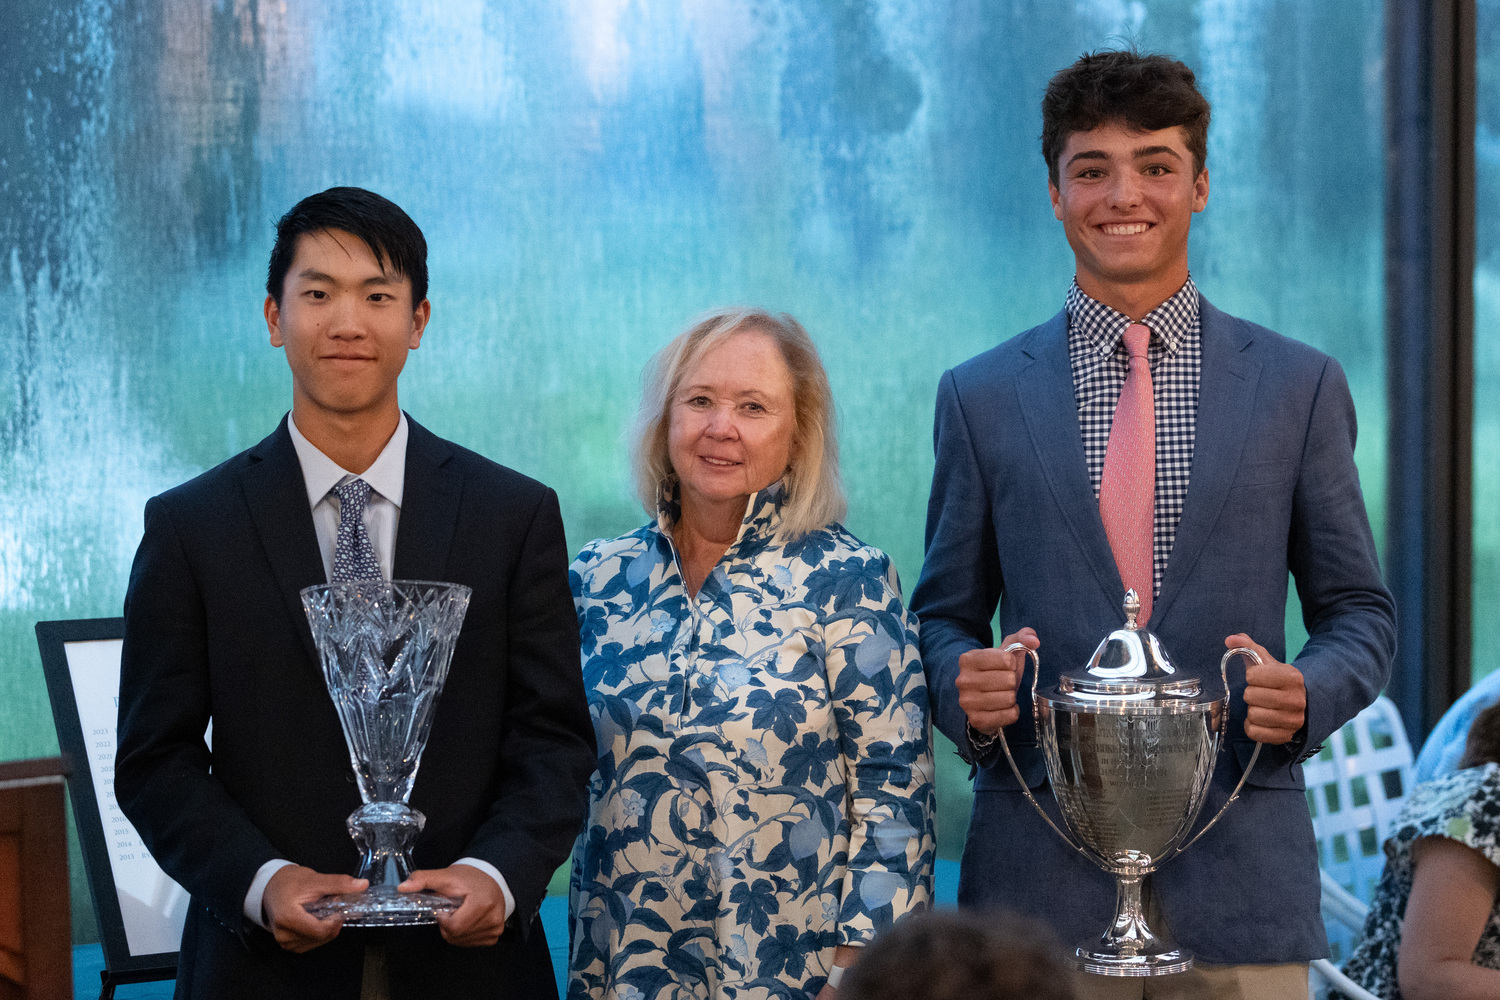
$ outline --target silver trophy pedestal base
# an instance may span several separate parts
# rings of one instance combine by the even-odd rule
[[[1111,954],[1080,946],[1065,961],[1073,969],[1092,974],[1115,977],[1159,976],[1189,971],[1194,965],[1193,956],[1182,949],[1168,946],[1157,952],[1146,954]]]
[[[361,892],[326,897],[305,907],[308,912],[320,919],[342,914],[345,926],[410,926],[436,923],[437,914],[455,911],[461,905],[460,901],[429,892],[402,893],[389,886],[376,886]]]
[[[1065,961],[1073,968],[1090,974],[1117,977],[1161,976],[1189,971],[1194,965],[1192,954],[1174,945],[1167,936],[1154,933],[1147,923],[1143,892],[1146,875],[1151,869],[1152,858],[1140,852],[1122,852],[1113,859],[1117,865],[1128,866],[1116,869],[1117,891],[1116,913],[1110,929],[1101,937],[1080,945]]]

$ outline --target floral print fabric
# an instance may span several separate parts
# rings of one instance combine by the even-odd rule
[[[1398,1000],[1401,996],[1397,981],[1397,962],[1404,916],[1413,883],[1412,844],[1423,837],[1447,837],[1481,852],[1489,861],[1500,867],[1500,766],[1493,763],[1460,771],[1417,787],[1403,808],[1397,824],[1397,832],[1385,844],[1387,860],[1363,929],[1363,938],[1343,968],[1347,976],[1384,1000]],[[1500,969],[1500,901],[1496,902],[1476,947],[1472,962],[1483,967]]]
[[[617,539],[593,542],[575,560],[570,574],[583,639],[583,671],[600,751],[587,825],[574,850],[570,906],[572,936],[569,999],[810,998],[823,986],[837,944],[864,944],[900,915],[930,906],[933,859],[933,770],[925,682],[919,658],[915,619],[905,611],[890,559],[834,524],[786,543],[776,538],[781,491],[774,486],[751,498],[740,534],[693,599],[685,589],[670,538],[671,508],[650,525]]]

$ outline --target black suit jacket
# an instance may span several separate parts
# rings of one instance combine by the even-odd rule
[[[280,949],[268,933],[243,920],[243,901],[257,869],[278,857],[325,872],[355,872],[359,857],[344,820],[360,803],[342,731],[323,680],[298,591],[325,580],[300,465],[284,420],[261,444],[147,503],[144,536],[132,569],[125,607],[116,788],[117,799],[164,870],[193,895],[179,960],[178,997],[357,997],[365,940],[360,931],[346,929],[334,942],[300,957]],[[474,590],[409,804],[428,818],[413,857],[418,868],[441,868],[466,855],[489,861],[504,875],[517,903],[511,925],[491,949],[447,946],[434,927],[363,932],[387,943],[392,996],[555,996],[547,947],[536,914],[552,872],[565,860],[585,814],[587,781],[595,761],[593,732],[581,683],[577,624],[567,580],[568,555],[556,495],[544,485],[441,439],[409,420],[404,493],[394,557],[395,577],[464,583]],[[203,736],[212,719],[212,752]]]

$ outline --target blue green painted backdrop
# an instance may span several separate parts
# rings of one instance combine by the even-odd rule
[[[1086,49],[1130,41],[1186,59],[1215,105],[1209,209],[1197,221],[1191,262],[1201,288],[1217,304],[1321,346],[1345,362],[1364,421],[1358,456],[1380,534],[1383,457],[1380,0],[9,0],[0,46],[0,759],[56,751],[31,625],[38,619],[118,614],[144,499],[257,442],[289,404],[288,374],[259,317],[272,220],[302,195],[337,183],[368,186],[400,202],[428,233],[434,322],[403,377],[403,405],[430,428],[556,487],[574,546],[636,526],[621,438],[645,358],[700,310],[726,303],[756,303],[796,313],[820,344],[835,388],[854,532],[892,553],[909,588],[920,571],[933,393],[941,370],[1055,313],[1071,273],[1071,258],[1047,203],[1037,107],[1047,77]],[[956,858],[967,814],[966,769],[943,754],[940,851]],[[75,863],[78,937],[92,931]]]

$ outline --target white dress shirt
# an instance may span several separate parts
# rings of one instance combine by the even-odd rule
[[[404,487],[405,463],[409,426],[404,411],[393,434],[373,464],[361,474],[349,473],[309,442],[297,427],[289,412],[286,423],[301,466],[326,579],[331,578],[340,514],[340,502],[332,488],[354,479],[361,479],[372,488],[362,517],[383,577],[392,579],[396,538]],[[262,906],[265,887],[276,871],[294,862],[276,858],[260,866],[245,898],[244,912],[247,919],[264,928]],[[500,886],[505,904],[505,916],[508,920],[516,905],[503,875],[491,864],[481,859],[465,857],[454,863],[470,865],[489,875]]]

